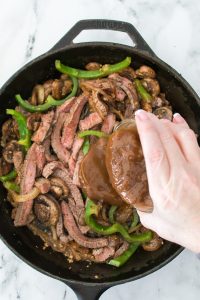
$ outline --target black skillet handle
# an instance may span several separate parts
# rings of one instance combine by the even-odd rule
[[[94,284],[90,286],[87,286],[75,283],[69,283],[71,284],[65,283],[68,285],[72,288],[76,295],[78,299],[79,300],[99,300],[100,296],[110,287],[102,287],[98,285]]]
[[[155,56],[154,52],[151,49],[136,29],[132,24],[126,22],[113,20],[99,19],[89,19],[87,20],[81,20],[74,25],[66,34],[51,50],[58,50],[68,45],[73,44],[73,40],[84,30],[98,29],[118,31],[127,33],[133,42],[135,48],[139,50],[141,50],[147,53],[152,56]]]

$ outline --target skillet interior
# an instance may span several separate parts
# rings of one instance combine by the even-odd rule
[[[91,61],[97,61],[101,63],[113,63],[119,61],[128,55],[132,56],[133,66],[137,68],[139,65],[148,64],[154,68],[161,86],[161,90],[166,92],[166,97],[172,104],[174,111],[178,111],[184,116],[196,133],[200,133],[200,107],[198,97],[191,88],[176,72],[157,58],[153,58],[137,50],[130,47],[105,43],[87,43],[73,46],[50,54],[45,54],[27,65],[11,78],[1,90],[0,99],[1,103],[0,110],[0,125],[6,120],[5,111],[6,108],[15,106],[14,95],[19,92],[25,98],[29,96],[34,85],[57,75],[55,71],[54,64],[55,59],[59,58],[63,62],[72,66],[81,68],[87,63]],[[35,236],[26,228],[15,228],[10,218],[11,208],[9,204],[6,200],[6,191],[1,187],[0,204],[0,234],[5,243],[19,256],[29,264],[40,271],[63,281],[68,280],[84,282],[95,282],[115,284],[120,281],[120,283],[136,279],[144,276],[161,267],[175,257],[182,249],[180,246],[167,242],[162,248],[155,252],[138,251],[126,265],[119,269],[104,264],[87,267],[88,264],[84,262],[69,264],[64,256],[49,249],[42,251],[42,243],[39,238]],[[96,275],[100,276],[97,278],[93,277]]]

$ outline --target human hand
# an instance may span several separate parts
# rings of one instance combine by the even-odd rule
[[[153,230],[160,236],[167,240],[177,243],[195,252],[200,252],[200,149],[198,145],[195,133],[189,127],[185,120],[179,114],[175,114],[172,122],[165,120],[160,120],[155,116],[142,110],[138,110],[135,114],[135,118],[143,150],[146,166],[150,195],[153,200],[154,208],[152,213],[146,213],[138,211],[142,224],[146,227]]]

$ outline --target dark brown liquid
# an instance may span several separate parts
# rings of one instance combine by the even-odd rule
[[[107,146],[106,151],[106,165],[109,176],[110,181],[112,185],[115,190],[123,199],[127,203],[143,211],[152,211],[152,202],[149,195],[147,178],[144,158],[136,126],[134,125],[128,127],[120,128],[110,136]]]
[[[123,201],[113,188],[109,180],[109,178],[105,163],[105,155],[108,139],[104,138],[100,138],[96,143],[92,145],[90,150],[84,158],[81,163],[79,174],[80,179],[82,188],[89,198],[93,200],[99,201],[103,201],[112,205],[119,205],[123,204]]]

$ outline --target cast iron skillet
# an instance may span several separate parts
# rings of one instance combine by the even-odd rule
[[[158,58],[143,39],[137,31],[131,24],[119,21],[103,20],[84,20],[79,22],[47,53],[35,59],[26,65],[10,78],[2,88],[0,94],[0,125],[6,120],[5,110],[6,108],[15,106],[14,95],[19,92],[24,98],[29,96],[34,85],[58,75],[55,70],[54,63],[55,59],[61,59],[61,61],[72,66],[82,68],[87,63],[91,61],[97,61],[101,63],[114,63],[123,59],[127,56],[131,56],[134,69],[143,64],[151,65],[155,70],[162,89],[172,104],[174,111],[180,112],[186,119],[191,127],[199,134],[200,132],[200,102],[198,96],[186,81],[172,68]],[[69,264],[64,256],[49,249],[44,251],[40,239],[32,234],[27,228],[15,228],[11,219],[11,207],[6,200],[6,191],[1,187],[0,202],[0,235],[5,244],[19,257],[28,264],[37,270],[47,275],[64,282],[72,288],[76,293],[79,299],[85,299],[90,300],[99,299],[100,295],[109,287],[138,279],[150,274],[167,264],[181,252],[183,248],[175,244],[168,242],[159,250],[155,252],[138,251],[126,265],[119,269],[104,264],[92,265],[88,267],[88,263],[80,262]],[[105,29],[126,32],[134,43],[134,47],[111,43],[102,43],[98,42],[73,44],[73,40],[81,31],[87,29]]]

